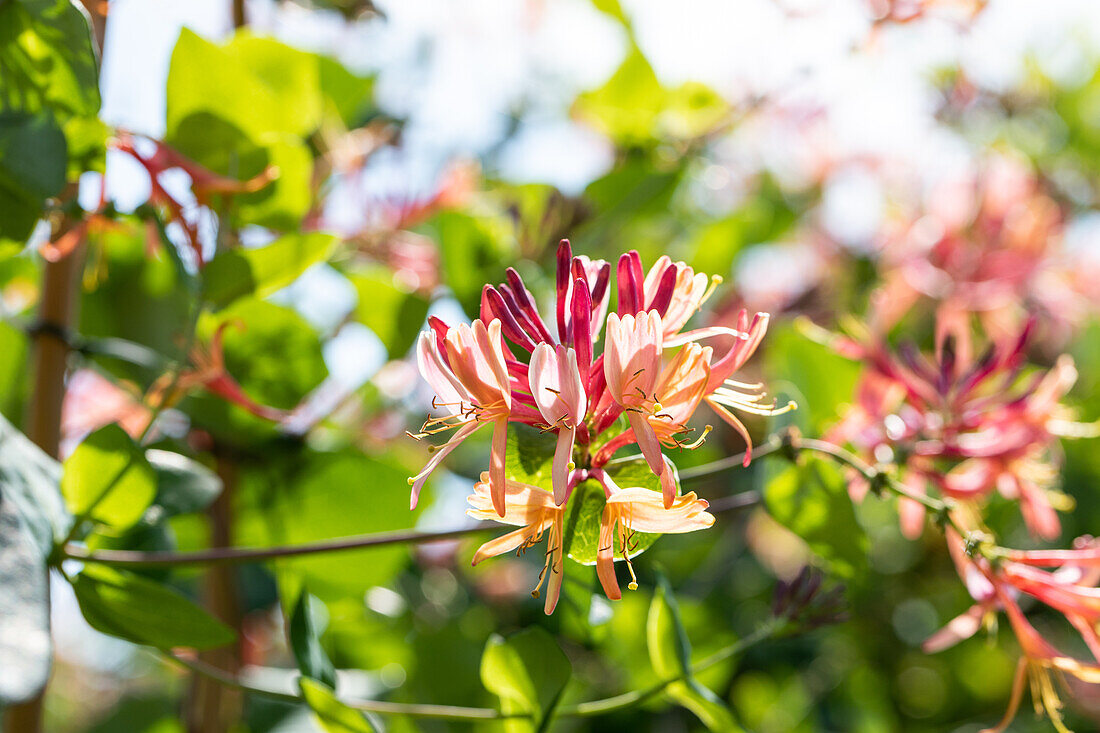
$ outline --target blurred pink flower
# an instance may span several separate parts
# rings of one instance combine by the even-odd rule
[[[1024,351],[1030,329],[1026,327],[1011,344],[993,344],[980,360],[968,361],[955,354],[952,338],[941,342],[939,353],[928,357],[907,346],[892,352],[880,339],[866,338],[867,344],[843,337],[831,341],[840,353],[862,360],[865,369],[857,387],[856,402],[826,436],[831,442],[853,444],[871,461],[901,463],[903,482],[916,493],[925,494],[930,487],[962,501],[980,500],[995,490],[1007,498],[1017,500],[1028,527],[1035,535],[1052,540],[1061,532],[1055,508],[1060,496],[1050,490],[1056,476],[1053,454],[1059,437],[1071,429],[1071,412],[1060,403],[1077,378],[1071,357],[1061,356],[1050,370],[1020,378],[1025,366]],[[903,497],[898,501],[903,530],[908,537],[918,537],[923,528],[924,506]],[[853,497],[860,499],[868,487],[865,480],[852,478]]]

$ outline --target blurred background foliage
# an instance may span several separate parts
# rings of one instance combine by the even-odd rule
[[[1099,275],[1100,17],[1094,7],[1066,2],[1041,23],[1018,3],[863,2],[712,5],[676,18],[643,3],[518,3],[507,9],[408,8],[366,0],[244,4],[249,26],[234,30],[223,4],[110,2],[104,55],[99,63],[81,9],[65,0],[6,0],[0,14],[0,413],[19,426],[29,411],[31,338],[51,225],[84,216],[76,334],[62,427],[67,473],[85,451],[132,450],[151,414],[146,399],[174,365],[199,381],[158,416],[145,446],[191,459],[187,490],[166,489],[166,473],[141,452],[123,508],[103,506],[89,548],[189,551],[220,543],[264,547],[390,530],[462,527],[465,493],[485,461],[487,436],[463,446],[410,513],[405,482],[426,456],[408,437],[430,406],[408,353],[429,312],[453,321],[476,316],[482,288],[514,265],[543,302],[552,294],[557,240],[569,236],[577,253],[610,259],[633,247],[648,264],[664,253],[727,280],[705,318],[719,323],[742,307],[773,312],[773,326],[748,374],[801,406],[790,416],[750,425],[759,439],[788,424],[819,437],[852,400],[859,368],[794,328],[800,314],[826,326],[874,316],[871,294],[889,275],[897,232],[917,222],[960,228],[984,247],[974,220],[983,187],[1021,188],[1054,201],[1058,221],[1041,247],[1060,280],[1025,284],[1026,309],[1048,308],[1031,357],[1040,365],[1069,350],[1082,373],[1073,397],[1086,419],[1100,418]],[[561,701],[567,705],[657,683],[646,636],[647,614],[668,575],[687,635],[700,658],[751,632],[770,616],[772,589],[810,563],[844,588],[850,619],[757,647],[698,676],[752,731],[974,731],[999,719],[1009,693],[1016,650],[1004,632],[928,657],[919,643],[971,603],[934,529],[918,542],[902,538],[890,499],[850,503],[843,474],[830,464],[762,459],[750,467],[691,482],[690,488],[711,499],[761,490],[764,504],[722,514],[710,532],[661,538],[637,565],[641,589],[612,604],[600,594],[592,568],[570,567],[558,613],[546,618],[530,593],[542,557],[505,558],[471,569],[474,540],[384,548],[242,566],[226,572],[234,600],[213,612],[240,633],[235,650],[244,677],[286,685],[296,662],[283,630],[302,588],[313,596],[315,634],[349,694],[412,703],[496,706],[479,673],[490,636],[539,627],[555,637],[573,669]],[[67,585],[54,578],[55,666],[46,704],[49,731],[178,731],[189,678],[151,653],[88,628]],[[1100,460],[1092,443],[1067,443],[1062,488],[1077,504],[1064,518],[1065,538],[1100,528]],[[598,718],[557,720],[553,729],[674,731],[699,727],[697,717],[658,694],[637,707]],[[304,707],[248,695],[235,732],[315,730]],[[201,570],[148,569],[138,574],[210,605],[212,582]],[[674,455],[681,470],[743,450],[737,435],[720,428],[699,450]],[[930,346],[932,310],[924,302],[891,335]],[[215,356],[253,406],[230,399],[199,377]],[[497,722],[463,723],[394,717],[389,731],[501,727]],[[163,157],[174,150],[210,173],[257,186],[232,192]],[[1029,543],[1015,510],[993,508],[993,523],[1007,540]],[[671,64],[661,25],[686,49],[697,31],[703,51]],[[1067,713],[1078,730],[1095,729],[1097,705],[1087,700]],[[1049,724],[1022,714],[1012,731],[1045,730]],[[460,105],[452,96],[483,86],[489,91]],[[1069,645],[1040,612],[1036,625]],[[790,55],[779,71],[762,71],[770,58]],[[1012,48],[991,60],[982,52],[1002,42]],[[485,114],[469,109],[487,98],[498,105]]]

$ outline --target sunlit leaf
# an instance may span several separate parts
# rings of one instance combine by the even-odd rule
[[[313,711],[318,722],[327,733],[373,733],[380,729],[365,714],[350,707],[338,699],[330,687],[307,677],[301,677],[299,681],[299,687],[306,702]]]
[[[160,518],[201,511],[207,507],[222,492],[222,481],[213,471],[194,460],[178,453],[153,449],[146,452],[146,458],[155,473],[157,489],[153,504]]]
[[[174,589],[128,572],[100,565],[88,564],[72,582],[84,618],[99,631],[131,641],[164,649],[179,647],[206,649],[227,645],[236,638],[235,632]]]
[[[708,729],[714,731],[741,731],[728,708],[714,693],[694,679],[691,672],[691,646],[680,618],[677,603],[668,582],[663,576],[659,576],[657,588],[652,601],[646,625],[647,644],[651,663],[659,678],[664,681],[673,680],[665,688],[665,693],[672,699],[695,714]]]
[[[515,255],[516,247],[514,231],[507,221],[492,217],[476,217],[463,212],[445,211],[436,216],[432,221],[440,248],[442,276],[468,314],[478,312],[482,288],[485,283],[498,281],[501,276],[501,262],[507,262]]]
[[[289,636],[291,647],[299,668],[304,676],[317,680],[333,689],[336,684],[336,673],[332,662],[321,645],[320,640],[321,629],[316,617],[315,607],[324,605],[304,589],[289,616]]]
[[[813,552],[827,563],[830,570],[843,577],[851,577],[866,567],[868,542],[865,532],[857,520],[847,489],[847,483],[838,468],[832,463],[804,456],[797,465],[773,461],[766,463],[764,496],[765,504],[772,517],[804,540]]]
[[[0,417],[0,588],[0,646],[0,706],[25,700],[37,693],[45,685],[52,656],[49,627],[50,613],[46,564],[55,543],[64,537],[71,523],[58,489],[60,466],[43,453],[4,419]]]
[[[274,545],[292,545],[355,535],[412,528],[418,514],[409,510],[407,469],[393,461],[367,456],[357,451],[346,450],[337,452],[308,452],[274,474],[253,476],[246,488],[255,503],[249,542]],[[294,575],[326,603],[348,597],[361,597],[367,588],[388,583],[408,560],[409,549],[401,544],[349,552],[322,554],[279,562],[280,570]]]
[[[272,129],[302,136],[307,135],[319,126],[321,119],[320,73],[316,56],[294,48],[269,37],[256,36],[246,30],[237,34],[225,47],[228,56],[239,62],[264,89],[277,101],[278,117],[262,121]]]
[[[500,698],[501,712],[507,715],[522,715],[528,717],[505,720],[505,729],[511,732],[545,730],[572,673],[572,666],[553,638],[544,629],[532,627],[507,638],[494,636],[489,639],[482,657],[480,674],[484,686]]]
[[[574,104],[574,113],[616,141],[623,144],[638,144],[652,141],[665,92],[649,62],[636,46],[632,46],[621,65],[602,87],[579,95]]]
[[[652,67],[637,45],[632,44],[621,65],[602,87],[577,96],[573,109],[575,114],[623,146],[649,146],[662,139],[691,139],[712,131],[729,113],[729,104],[712,89],[698,82],[689,82],[673,89],[666,88],[661,84]],[[612,13],[622,19],[621,9],[612,9]]]
[[[412,292],[396,283],[391,271],[380,267],[367,271],[350,274],[349,278],[356,288],[359,298],[355,313],[357,320],[371,329],[384,344],[391,358],[399,358],[405,355],[414,343],[428,313],[429,299],[420,293]]]
[[[807,434],[818,435],[837,420],[842,406],[852,401],[860,368],[858,364],[836,353],[828,347],[810,340],[789,323],[783,323],[770,330],[767,337],[764,371],[768,376],[769,389],[775,394],[795,400],[799,408],[788,417],[803,428]]]
[[[336,236],[318,232],[287,234],[262,247],[230,250],[219,253],[203,270],[203,293],[206,300],[217,306],[224,306],[244,295],[265,297],[290,284],[311,266],[325,260],[332,254],[337,242]]]
[[[156,475],[142,451],[118,425],[112,424],[100,429],[85,438],[65,461],[61,485],[62,492],[71,511],[76,515],[86,515],[117,530],[126,529],[139,520],[156,495]]]
[[[266,137],[262,166],[248,169],[246,176],[257,175],[268,167],[276,172],[274,181],[258,191],[239,195],[234,198],[237,224],[262,226],[282,231],[294,230],[308,211],[312,200],[310,183],[313,172],[313,162],[308,146],[297,138],[287,134]]]
[[[320,84],[328,114],[335,114],[347,128],[352,128],[362,123],[373,108],[373,100],[374,78],[364,77],[353,73],[337,61],[326,56],[317,56],[320,76]]]
[[[82,8],[70,0],[11,0],[0,5],[0,109],[15,109],[30,112],[50,110],[59,118],[93,116],[98,112],[100,104],[97,67],[88,20]]]
[[[65,136],[50,113],[0,112],[0,237],[22,242],[28,237],[36,221],[40,218],[45,200],[60,193],[65,183],[68,160]]]
[[[276,175],[275,181],[256,192],[235,197],[240,224],[256,224],[285,230],[294,228],[309,207],[312,159],[301,138],[318,126],[321,105],[320,78],[316,58],[272,40],[242,34],[225,45],[214,44],[184,29],[173,51],[167,84],[167,142],[206,167],[244,181],[270,168]],[[213,67],[218,73],[207,73]]]

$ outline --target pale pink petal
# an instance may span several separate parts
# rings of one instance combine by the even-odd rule
[[[462,425],[445,444],[437,448],[421,472],[408,480],[411,485],[411,492],[410,509],[415,509],[418,501],[419,494],[429,475],[443,460],[452,451],[467,437],[482,425],[474,420]]]
[[[417,360],[420,373],[433,389],[440,399],[437,404],[451,414],[460,414],[462,403],[470,404],[473,398],[444,362],[438,348],[434,335],[429,330],[420,334],[417,346]]]
[[[499,516],[503,517],[506,513],[505,499],[506,485],[506,467],[507,427],[508,423],[506,418],[496,420],[494,428],[490,460],[490,485],[493,504]]]
[[[660,444],[652,427],[644,415],[630,410],[627,414],[629,423],[633,430],[640,449],[651,470],[659,477],[665,470],[664,458],[662,453]]]
[[[552,467],[552,479],[554,499],[557,505],[563,505],[568,497],[568,484],[570,473],[574,466],[572,459],[574,446],[575,432],[573,428],[563,428],[559,429],[555,454]]]
[[[700,328],[670,336],[666,335],[663,339],[663,347],[670,348],[717,336],[729,336],[748,341],[749,335],[739,330],[718,326]]]
[[[987,610],[981,605],[975,604],[964,613],[951,620],[948,624],[924,641],[921,649],[928,654],[939,652],[973,636],[981,628],[982,620]]]

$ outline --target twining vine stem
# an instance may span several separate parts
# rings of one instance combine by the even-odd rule
[[[771,619],[749,634],[698,661],[682,674],[659,682],[649,687],[606,698],[562,707],[554,712],[555,717],[588,717],[601,715],[632,707],[660,693],[670,685],[688,678],[734,656],[775,635],[783,626],[782,619]],[[358,710],[380,714],[452,720],[480,720],[530,717],[526,715],[506,715],[492,708],[393,702],[367,700],[341,699],[341,703]],[[237,677],[198,660],[166,652],[168,658],[198,674],[235,689],[290,702],[305,702],[299,695],[248,684]]]
[[[153,552],[118,550],[88,550],[70,542],[64,544],[63,558],[108,565],[138,567],[160,567],[201,564],[236,564],[307,555],[346,551],[397,544],[418,544],[459,538],[500,528],[495,522],[482,522],[472,526],[432,532],[398,531],[352,536],[292,546],[281,546],[266,548],[213,548],[191,552]],[[917,494],[878,467],[869,464],[850,451],[822,440],[803,438],[796,430],[787,430],[773,436],[754,448],[753,456],[758,458],[784,451],[809,451],[825,456],[854,470],[874,486],[919,502],[956,529],[963,537],[968,533],[956,525],[950,514],[951,504],[938,498]],[[743,453],[680,471],[680,479],[684,481],[701,478],[741,464],[745,458]],[[714,500],[711,510],[715,512],[727,511],[758,503],[761,497],[757,492],[746,492]]]
[[[300,545],[265,548],[215,548],[187,553],[110,550],[91,551],[71,543],[63,544],[63,558],[109,565],[140,567],[160,567],[197,564],[233,564],[399,544],[415,544],[454,539],[498,528],[495,522],[482,522],[472,526],[436,532],[399,531],[348,537]],[[868,463],[850,451],[822,440],[803,438],[796,429],[791,428],[770,437],[754,449],[753,456],[758,458],[784,452],[793,460],[805,450],[830,459],[858,473],[877,491],[888,491],[920,503],[965,536],[952,517],[953,502],[915,493],[883,469]],[[669,686],[735,655],[775,634],[782,626],[782,619],[773,619],[750,634],[697,662],[683,675],[665,680],[646,688],[561,708],[555,714],[562,717],[580,717],[600,715],[630,707],[659,694]],[[492,708],[400,703],[366,700],[343,701],[352,708],[372,713],[455,720],[479,720],[509,717]],[[166,652],[169,658],[198,674],[238,690],[301,703],[302,696],[247,684],[238,677],[197,660]],[[679,478],[685,481],[711,475],[742,464],[745,457],[744,453],[680,471]],[[724,512],[757,504],[762,500],[759,492],[751,491],[716,499],[711,506],[712,512]]]

